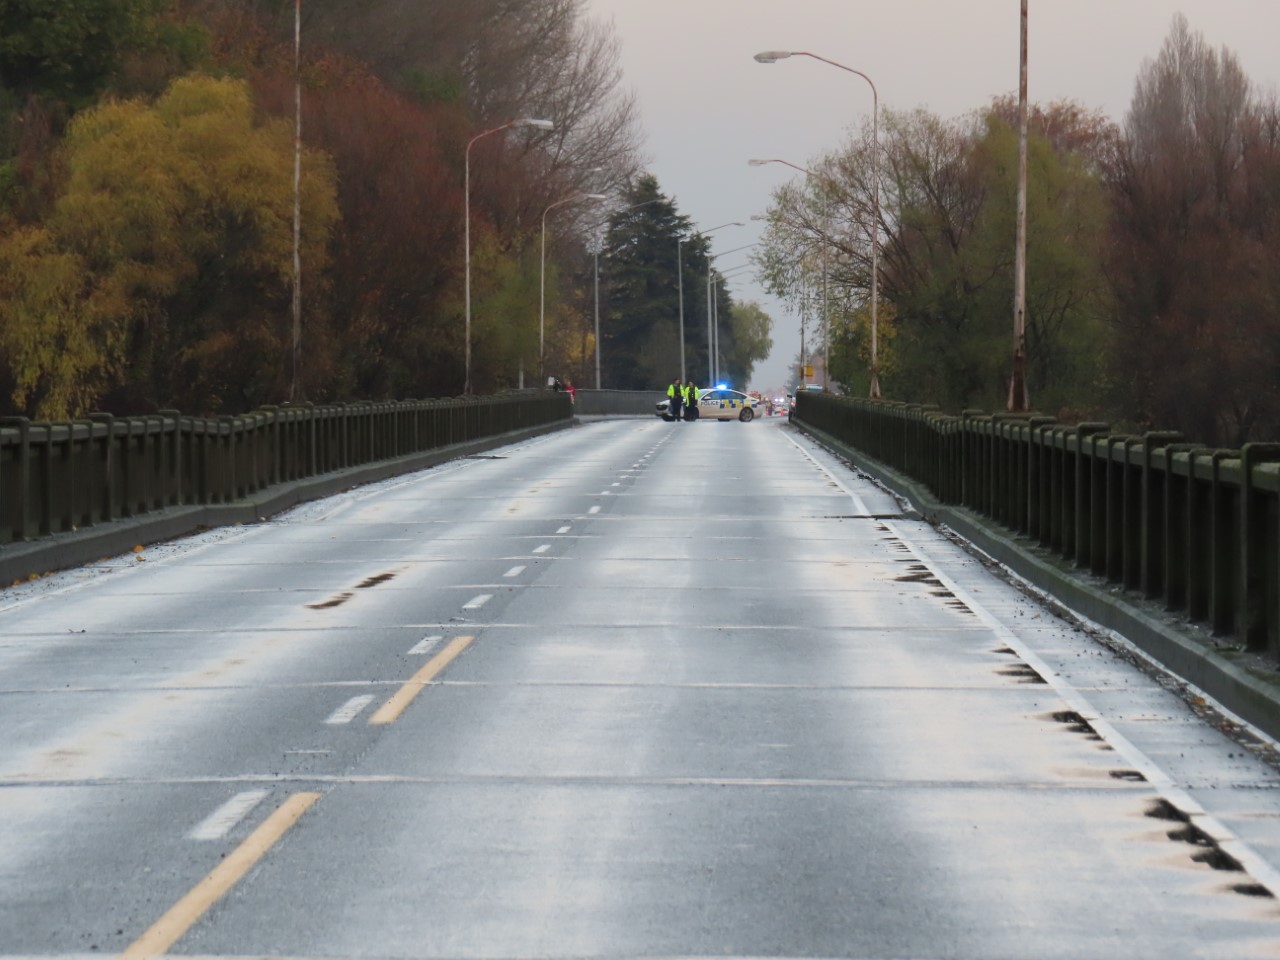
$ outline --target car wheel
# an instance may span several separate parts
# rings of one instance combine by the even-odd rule
[[[754,418],[754,412],[752,408],[747,407],[742,409],[739,415],[739,420],[744,423],[749,422]]]

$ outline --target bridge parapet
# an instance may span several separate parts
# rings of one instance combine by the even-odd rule
[[[989,415],[971,410],[948,416],[932,408],[868,399],[806,393],[799,398],[794,417],[923,485],[940,503],[967,508],[1075,566],[1235,640],[1242,647],[1280,663],[1280,444],[1251,443],[1238,450],[1210,450],[1169,432],[1148,432],[1140,436],[1114,434],[1107,423],[1060,424],[1051,418],[1028,415]]]
[[[118,417],[102,413],[71,422],[33,422],[23,418],[0,418],[0,546],[72,532],[103,523],[139,517],[173,507],[231,504],[275,486],[545,425],[572,417],[568,395],[529,390],[489,397],[267,407],[245,415],[201,418],[169,410],[146,416]]]

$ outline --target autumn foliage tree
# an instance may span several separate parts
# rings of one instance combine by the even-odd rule
[[[194,413],[240,410],[284,395],[292,266],[292,131],[287,123],[256,118],[249,87],[242,81],[195,76],[179,79],[154,105],[139,101],[108,102],[77,115],[62,146],[67,182],[45,224],[19,229],[0,240],[0,340],[16,378],[14,403],[42,417],[75,416],[101,400],[121,410],[146,409],[155,397]],[[302,241],[308,262],[322,266],[336,214],[333,170],[323,156],[311,153],[302,187],[310,214]]]
[[[599,191],[627,181],[637,165],[634,103],[618,89],[617,45],[610,28],[587,20],[583,0],[483,0],[467,3],[376,1],[361,5],[306,2],[300,75],[294,73],[292,2],[245,0],[16,0],[0,12],[0,408],[46,417],[103,407],[122,413],[176,406],[193,412],[237,412],[295,395],[316,400],[446,395],[461,391],[463,343],[463,156],[471,135],[514,114],[553,116],[555,131],[517,131],[484,140],[472,153],[471,221],[475,256],[475,388],[483,392],[513,385],[529,351],[530,287],[538,279],[532,227],[545,204],[575,190]],[[294,79],[303,89],[301,224],[302,351],[295,384],[290,363]],[[559,221],[548,276],[572,293],[583,247],[580,219]],[[550,342],[558,363],[585,355],[581,305],[574,302]]]
[[[334,224],[327,263],[305,263],[306,272],[323,285],[323,297],[310,298],[304,321],[305,395],[313,399],[368,398],[451,395],[462,389],[455,360],[461,348],[460,276],[462,253],[462,195],[453,164],[447,161],[445,147],[465,119],[448,104],[425,108],[411,102],[370,75],[344,68],[325,74],[323,65],[314,67],[315,81],[303,102],[306,140],[330,159],[336,174],[339,218]],[[260,101],[273,113],[290,110],[294,93],[291,77],[274,73],[259,75],[255,82]],[[304,219],[311,213],[304,202]]]

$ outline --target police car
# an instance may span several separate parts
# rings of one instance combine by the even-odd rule
[[[739,391],[719,387],[699,390],[698,419],[737,420],[749,423],[756,415],[756,411],[760,401]],[[664,419],[669,420],[673,419],[669,411],[669,399],[664,399],[656,405],[655,414]]]

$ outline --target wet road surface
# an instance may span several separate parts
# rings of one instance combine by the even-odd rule
[[[211,532],[0,593],[0,956],[577,957],[1126,958],[1280,957],[1280,781],[1264,743],[1250,749],[1202,718],[1167,679],[1057,618],[857,473],[781,422],[668,424],[655,420],[600,421],[310,505],[263,525]]]

